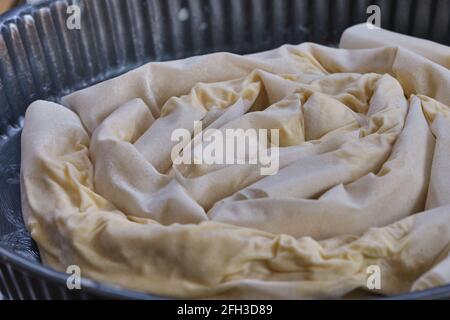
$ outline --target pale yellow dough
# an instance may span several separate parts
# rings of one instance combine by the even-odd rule
[[[117,78],[69,95],[63,99],[64,106],[39,100],[28,107],[22,138],[22,194],[24,218],[46,264],[62,272],[70,265],[79,265],[83,276],[158,295],[189,298],[317,298],[340,297],[356,289],[366,289],[367,266],[379,265],[382,277],[380,293],[389,295],[439,286],[450,282],[450,91],[449,48],[379,30],[370,32],[363,24],[344,33],[341,46],[359,50],[334,49],[307,43],[247,56],[219,53],[176,61],[148,64]],[[195,120],[202,120],[209,126],[224,130],[228,128],[276,128],[280,130],[280,172],[272,176],[261,176],[259,165],[172,165],[170,154],[175,142],[170,141],[172,130],[180,128],[192,129]]]

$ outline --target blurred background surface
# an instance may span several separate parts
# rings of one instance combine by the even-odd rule
[[[0,14],[5,12],[15,6],[24,1],[18,0],[0,0]]]

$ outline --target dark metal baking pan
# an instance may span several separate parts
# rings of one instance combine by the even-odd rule
[[[298,43],[309,41],[330,45],[337,45],[340,35],[347,27],[367,20],[366,8],[371,4],[378,4],[382,10],[382,27],[450,45],[450,1],[445,0],[269,0],[56,0],[52,1],[40,1],[34,6],[22,6],[0,17],[0,291],[6,299],[84,299],[101,298],[156,299],[151,295],[127,290],[85,279],[80,290],[69,291],[66,286],[67,275],[52,270],[41,264],[37,248],[24,226],[21,213],[19,176],[20,168],[20,138],[23,115],[29,104],[36,99],[58,100],[66,94],[118,75],[147,62],[173,59],[217,51],[228,51],[238,53],[251,53],[276,47],[284,43]],[[440,288],[394,297],[409,299],[450,298],[450,285]],[[66,29],[67,6],[77,3],[82,10],[81,30]]]

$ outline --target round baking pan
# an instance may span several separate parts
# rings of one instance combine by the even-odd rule
[[[52,270],[41,263],[37,247],[26,230],[22,219],[20,199],[20,137],[24,112],[31,102],[38,99],[57,101],[66,94],[116,76],[150,61],[162,61],[218,51],[227,51],[243,54],[274,48],[285,43],[299,43],[307,41],[336,46],[343,31],[348,27],[367,20],[367,7],[374,3],[381,7],[382,27],[446,44],[450,42],[449,18],[450,14],[450,0],[399,0],[395,1],[343,0],[106,0],[49,0],[19,7],[0,17],[0,291],[5,299],[91,299],[96,298],[159,299],[149,294],[135,292],[85,279],[82,280],[82,290],[68,290],[66,284],[68,275]],[[393,297],[399,299],[450,298],[450,286]],[[66,10],[72,5],[78,5],[81,10],[81,28],[70,30],[66,24],[71,12]]]

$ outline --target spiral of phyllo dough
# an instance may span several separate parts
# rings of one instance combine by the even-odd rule
[[[359,25],[344,33],[342,47],[359,46],[352,49],[335,49],[307,43],[246,56],[220,53],[167,62],[150,63],[121,76],[64,97],[62,105],[44,101],[34,102],[27,110],[22,138],[22,197],[24,218],[46,264],[63,272],[69,265],[78,265],[83,276],[162,296],[193,298],[310,298],[341,297],[358,289],[377,294],[396,294],[450,283],[450,107],[450,74],[442,55],[450,48],[412,38],[414,46],[389,46],[390,42],[408,43],[403,36],[377,30],[373,34]],[[248,149],[219,157],[216,150],[210,153],[215,161],[200,161],[195,150],[211,151],[211,143],[234,131],[245,132],[264,132],[261,137],[248,134],[245,142],[258,147],[258,155]],[[369,286],[368,276],[375,266],[379,270],[380,286]],[[179,130],[185,133],[183,143],[173,137]],[[420,49],[436,45],[436,51]],[[262,153],[268,161],[257,161]]]

